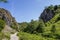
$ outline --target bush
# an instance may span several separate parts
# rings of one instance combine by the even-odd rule
[[[31,34],[23,32],[19,32],[21,33],[18,33],[18,35],[20,39],[18,40],[47,40],[41,36],[39,36],[35,34]]]
[[[0,19],[0,31],[4,28],[5,24],[5,21]]]
[[[11,27],[12,28],[18,31],[18,27],[16,26],[18,26],[16,22],[12,22]]]
[[[9,40],[10,38],[10,34],[8,33],[5,34],[5,33],[0,32],[0,40],[4,39],[5,38]]]

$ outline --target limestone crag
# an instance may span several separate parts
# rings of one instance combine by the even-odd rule
[[[0,18],[4,20],[5,21],[7,25],[11,25],[12,20],[12,16],[11,16],[10,12],[2,8],[0,8]]]
[[[0,19],[4,20],[6,23],[6,24],[10,26],[11,25],[12,25],[13,21],[16,25],[17,23],[14,17],[13,18],[9,11],[4,9],[5,8],[0,8]]]
[[[53,10],[45,9],[42,13],[40,17],[40,19],[41,19],[45,22],[46,22],[53,18],[54,14],[54,11]]]

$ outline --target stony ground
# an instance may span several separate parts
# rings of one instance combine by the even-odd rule
[[[19,40],[19,37],[17,35],[17,31],[15,34],[11,34],[10,39],[11,40]]]

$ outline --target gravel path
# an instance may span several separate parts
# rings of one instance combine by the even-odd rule
[[[11,34],[10,39],[11,40],[19,40],[19,37],[17,35],[17,31],[15,34]]]

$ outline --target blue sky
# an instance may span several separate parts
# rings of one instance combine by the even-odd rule
[[[0,8],[4,8],[10,11],[13,17],[15,17],[16,21],[19,22],[26,22],[24,21],[28,22],[32,20],[31,19],[37,20],[40,15],[43,11],[45,7],[51,5],[51,4],[54,5],[59,5],[60,4],[60,0],[8,0],[8,3],[0,3]]]

